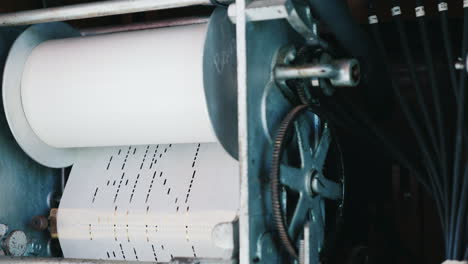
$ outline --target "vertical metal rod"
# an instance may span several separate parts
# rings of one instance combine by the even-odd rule
[[[250,227],[249,188],[249,174],[250,160],[248,148],[248,123],[247,98],[247,43],[246,39],[247,33],[247,21],[245,11],[247,1],[241,0],[236,2],[236,38],[237,60],[238,103],[238,123],[239,151],[240,177],[240,200],[239,223],[239,264],[246,264],[251,263],[250,259],[251,255]]]
[[[65,168],[61,168],[61,190],[62,194],[63,194],[65,186]]]
[[[307,222],[304,227],[304,245],[303,243],[304,257],[303,255],[304,260],[303,264],[312,264],[310,260],[310,249],[311,251],[310,238],[311,234],[310,233],[310,222]]]
[[[314,118],[314,133],[315,137],[314,138],[314,148],[315,150],[318,146],[320,141],[321,135],[321,121],[319,117],[319,116],[314,114],[313,116]]]
[[[305,243],[304,239],[303,239],[299,241],[299,264],[305,264]]]

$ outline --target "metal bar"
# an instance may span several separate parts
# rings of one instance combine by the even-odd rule
[[[211,5],[211,0],[112,0],[110,1],[105,1],[72,5],[66,6],[41,9],[8,13],[0,15],[0,26],[25,25],[49,22],[63,21],[88,18],[124,14],[174,8],[198,5]]]
[[[239,148],[240,180],[240,199],[239,222],[239,264],[246,264],[251,263],[250,258],[251,245],[250,242],[250,233],[249,185],[249,165],[250,163],[248,147],[248,134],[247,89],[247,24],[247,20],[245,12],[247,2],[251,0],[237,0],[235,8],[236,20],[237,69],[238,95],[238,126]],[[252,244],[256,243],[252,240]]]
[[[291,66],[277,66],[275,69],[275,78],[278,80],[283,80],[303,78],[333,78],[338,74],[339,70],[332,65],[328,64],[307,64],[309,65]]]
[[[151,22],[137,23],[125,25],[90,28],[79,29],[83,36],[89,36],[93,35],[114,33],[131,31],[140,30],[152,29],[166,27],[180,26],[187,25],[208,23],[210,17],[188,17],[184,18],[179,18],[167,20],[155,21]]]
[[[280,80],[311,78],[323,78],[330,79],[333,86],[349,86],[354,87],[359,83],[360,77],[360,70],[358,61],[354,59],[345,59],[332,61],[330,63],[323,63],[299,65],[280,65],[275,67],[274,72],[276,80]]]

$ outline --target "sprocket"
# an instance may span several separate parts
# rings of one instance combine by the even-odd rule
[[[289,254],[299,260],[299,254],[297,248],[301,239],[301,230],[305,225],[309,226],[310,234],[303,236],[308,238],[310,263],[320,263],[320,252],[323,248],[326,234],[326,201],[336,201],[338,214],[341,218],[343,206],[344,188],[344,167],[342,155],[334,130],[328,122],[324,122],[320,135],[314,134],[312,128],[311,109],[309,105],[299,105],[290,111],[283,120],[279,128],[274,142],[271,172],[271,184],[273,215],[276,227],[281,242]],[[329,149],[332,144],[337,150],[339,158],[340,175],[335,181],[324,175],[324,168],[325,162],[328,158]],[[297,143],[299,158],[298,167],[284,163],[284,152],[288,148],[287,142]],[[285,204],[282,193],[286,190],[298,194],[297,202],[290,217],[285,212]],[[312,134],[318,139],[316,145],[311,142]],[[288,134],[293,128],[295,133],[292,137]]]

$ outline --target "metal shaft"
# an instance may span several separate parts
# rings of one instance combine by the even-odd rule
[[[141,30],[143,30],[159,28],[177,26],[190,25],[197,24],[208,23],[210,17],[187,17],[185,18],[178,18],[158,21],[138,23],[129,24],[125,25],[111,26],[92,28],[79,29],[83,36],[89,36],[93,35],[115,33]]]
[[[157,10],[199,5],[209,5],[211,4],[210,0],[112,0],[106,1],[71,5],[67,6],[41,9],[8,13],[0,15],[0,26],[24,25],[51,22],[63,21],[88,18],[132,13]]]
[[[279,65],[274,68],[274,76],[277,81],[282,81],[290,79],[297,79],[318,78],[329,79],[334,86],[354,86],[358,85],[360,78],[360,73],[359,62],[354,59],[344,59],[340,60],[334,60],[329,63],[321,63],[298,65]]]
[[[305,78],[332,78],[337,75],[338,71],[335,67],[329,64],[305,64],[307,65],[291,66],[277,66],[275,69],[275,76],[277,80],[283,80]]]

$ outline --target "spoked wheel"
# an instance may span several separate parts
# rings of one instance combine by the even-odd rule
[[[344,167],[340,148],[333,136],[333,131],[329,124],[324,121],[318,134],[307,105],[301,105],[294,108],[284,119],[279,128],[274,144],[271,175],[272,206],[275,223],[281,242],[288,253],[302,263],[306,259],[298,252],[307,252],[306,261],[311,264],[320,264],[320,252],[323,247],[326,235],[327,213],[328,201],[334,201],[336,205],[335,211],[342,211],[344,192]],[[331,145],[338,149],[339,162],[332,162],[332,167],[339,167],[338,176],[333,179],[324,174],[326,161],[331,158],[329,154]],[[284,155],[292,153],[298,154],[294,165],[286,163],[291,163],[290,155]],[[301,240],[309,247],[303,251],[297,249]],[[306,235],[303,230],[309,230]]]

